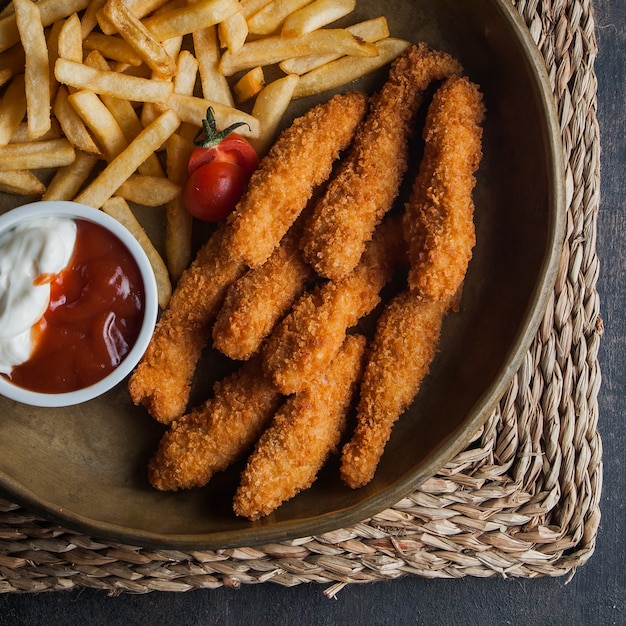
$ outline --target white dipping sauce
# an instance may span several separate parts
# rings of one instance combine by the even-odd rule
[[[29,220],[17,226],[0,236],[0,373],[9,375],[14,367],[23,363],[29,359],[34,348],[32,328],[46,312],[50,301],[50,281],[68,265],[75,245],[77,226],[72,218],[47,217]],[[41,276],[50,277],[42,281]]]

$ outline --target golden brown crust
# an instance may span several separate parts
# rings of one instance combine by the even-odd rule
[[[327,102],[315,107],[299,118],[281,134],[253,175],[247,192],[229,218],[230,232],[225,248],[229,257],[241,259],[251,267],[258,267],[266,261],[287,231],[303,210],[312,196],[314,189],[329,178],[334,162],[342,151],[351,143],[357,126],[365,115],[367,107],[367,95],[355,92],[336,96]]]
[[[443,300],[451,298],[461,287],[475,244],[475,232],[473,218],[474,207],[472,194],[475,184],[474,174],[482,157],[481,139],[484,108],[481,95],[477,87],[466,78],[450,78],[438,89],[429,108],[424,131],[425,149],[411,199],[406,208],[404,226],[411,265],[409,276],[409,287],[422,297]]]
[[[326,368],[342,345],[348,330],[380,303],[380,291],[390,279],[402,256],[402,237],[399,219],[391,218],[379,226],[359,264],[348,276],[337,282],[329,281],[302,296],[268,339],[264,348],[264,369],[282,392],[288,394],[300,391]]]
[[[205,485],[214,473],[224,470],[250,450],[272,417],[282,398],[274,386],[263,376],[258,360],[249,361],[234,373],[215,385],[213,397],[197,408],[173,423],[171,428],[162,438],[155,454],[149,463],[148,476],[152,485],[159,490],[177,490]]]
[[[372,102],[370,112],[356,135],[347,157],[342,161],[337,174],[331,181],[325,194],[315,205],[303,243],[305,258],[320,275],[336,280],[342,278],[356,266],[376,226],[392,206],[407,168],[409,139],[412,135],[417,111],[422,103],[424,91],[432,81],[439,80],[461,71],[461,66],[454,58],[442,52],[430,50],[425,44],[410,46],[394,63],[387,82]]]
[[[210,326],[221,304],[227,288],[245,270],[242,263],[226,259],[220,251],[224,228],[217,230],[202,248],[188,269],[183,272],[169,303],[156,326],[152,339],[141,361],[131,376],[129,382],[129,390],[132,401],[136,404],[143,404],[154,418],[163,423],[169,423],[185,412],[189,398],[191,382],[200,356],[210,337]]]
[[[313,270],[303,259],[299,246],[301,229],[294,227],[285,235],[281,244],[264,264],[247,272],[230,287],[213,328],[213,346],[232,359],[246,360],[256,353],[262,342],[271,332],[274,327],[304,290],[307,281],[313,278]]]
[[[329,455],[338,445],[345,428],[347,412],[362,369],[362,361],[365,345],[365,337],[353,335],[347,339],[328,369],[312,383],[308,389],[287,399],[268,428],[261,437],[242,474],[240,484],[235,495],[233,507],[236,514],[254,520],[269,514],[282,503],[313,484],[317,474]]]
[[[447,307],[443,303],[420,300],[408,291],[395,297],[385,308],[379,320],[375,337],[370,348],[360,388],[360,397],[357,412],[357,425],[351,439],[342,450],[341,479],[352,488],[362,487],[372,479],[395,422],[414,399],[435,355],[443,318]]]

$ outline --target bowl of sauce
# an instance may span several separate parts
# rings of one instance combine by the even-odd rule
[[[41,201],[19,207],[0,215],[0,394],[22,403],[35,406],[54,407],[74,405],[93,399],[119,384],[135,367],[148,345],[156,322],[158,307],[156,281],[149,261],[140,245],[127,229],[104,212],[78,203],[63,201]]]

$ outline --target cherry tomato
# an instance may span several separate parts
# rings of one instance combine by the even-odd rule
[[[251,176],[258,164],[258,156],[255,150],[245,138],[236,133],[232,132],[217,145],[210,147],[196,147],[191,154],[188,166],[188,173],[191,174],[202,165],[208,162],[217,161],[224,161],[237,164],[244,172],[247,177]]]
[[[201,129],[194,141],[196,147],[192,152],[188,165],[189,178],[183,191],[183,201],[188,212],[195,217],[205,221],[222,221],[233,210],[246,189],[248,182],[258,163],[258,154],[245,138],[232,131],[243,123],[234,124],[222,131],[217,130],[212,108],[209,108]]]
[[[243,169],[233,162],[213,160],[202,165],[192,172],[183,191],[183,202],[188,212],[195,217],[204,221],[216,222],[225,219],[234,208],[244,191],[248,182],[248,178]]]

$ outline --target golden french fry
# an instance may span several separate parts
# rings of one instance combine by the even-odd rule
[[[280,62],[288,58],[333,52],[342,54],[369,57],[376,57],[379,53],[374,44],[360,40],[344,29],[321,29],[297,37],[287,38],[279,36],[273,36],[246,43],[237,54],[231,54],[228,50],[224,53],[220,62],[220,69],[224,75],[229,76],[239,71],[260,65],[269,65]]]
[[[70,164],[64,167],[59,168],[48,185],[42,198],[44,200],[72,200],[90,175],[99,160],[99,156],[77,150],[75,160]]]
[[[25,143],[12,143],[0,147],[0,170],[12,170],[35,169],[59,167],[67,165],[75,159],[75,150],[67,139],[53,139],[44,141],[33,141]]]
[[[136,67],[142,64],[142,59],[126,41],[120,37],[111,35],[111,36],[98,32],[91,32],[83,40],[83,46],[85,50],[97,50],[107,59],[124,62]]]
[[[66,86],[60,85],[57,92],[53,108],[55,116],[68,140],[79,150],[100,156],[101,152],[86,127],[83,121],[72,106],[68,100],[69,94]]]
[[[138,174],[133,174],[116,190],[116,195],[136,204],[155,207],[165,205],[176,197],[180,195],[181,187],[167,177],[159,176],[153,176]]]
[[[129,143],[144,129],[143,125],[130,101],[101,93],[100,98],[115,119],[128,143]],[[164,176],[164,173],[156,154],[152,154],[138,168],[139,172],[146,175],[159,176]],[[85,60],[86,64],[97,69],[104,70],[108,70],[108,64],[99,51],[92,50]]]
[[[196,58],[198,62],[202,93],[205,98],[209,97],[215,101],[228,106],[234,106],[234,100],[227,79],[219,70],[220,52],[216,26],[212,26],[195,31],[192,36]]]
[[[99,175],[96,179],[92,182],[77,196],[76,201],[99,209],[108,200],[128,177],[153,153],[159,149],[180,124],[180,119],[175,112],[169,110],[164,113],[138,135]]]
[[[237,101],[241,103],[246,101],[257,95],[261,91],[265,85],[265,78],[263,68],[258,66],[248,72],[235,84],[233,88]]]
[[[27,117],[29,132],[31,139],[36,139],[49,130],[51,126],[50,80],[48,51],[40,11],[37,5],[30,0],[14,0],[16,23],[25,53],[25,90],[28,113]]]
[[[138,135],[142,132],[144,128],[131,102],[110,96],[102,95],[101,99],[116,120],[124,135],[128,144]],[[142,174],[152,176],[165,176],[157,155],[153,153],[138,167],[138,171]]]
[[[0,192],[21,195],[40,195],[44,193],[46,189],[45,185],[29,170],[16,170],[14,171],[0,171]]]
[[[182,95],[193,95],[198,72],[198,61],[188,50],[182,50],[178,57],[176,77],[174,79],[174,93]]]
[[[122,130],[114,117],[105,105],[95,93],[87,90],[80,90],[68,96],[69,102],[84,122],[102,151],[106,159],[110,161],[126,148],[128,144]]]
[[[166,40],[162,42],[164,48],[176,62],[181,51],[184,39],[184,36],[177,36]]]
[[[161,256],[154,246],[143,228],[133,213],[125,199],[118,197],[114,197],[107,200],[102,207],[103,211],[117,220],[132,234],[142,247],[151,265],[155,275],[157,286],[159,304],[163,309],[169,301],[172,290],[167,268]]]
[[[59,36],[64,24],[63,20],[56,22],[49,28],[46,39],[48,52],[49,77],[50,93],[50,102],[53,103],[55,98],[58,87],[58,83],[54,76],[54,65],[59,55],[58,52],[58,44]]]
[[[240,11],[218,24],[218,35],[222,46],[228,48],[232,53],[236,53],[244,44],[248,35],[248,26],[245,15]]]
[[[281,35],[287,37],[297,36],[323,27],[351,13],[355,8],[356,4],[356,0],[315,0],[302,8],[289,15],[283,23],[281,31]]]
[[[257,35],[267,35],[272,34],[279,30],[286,18],[291,14],[305,6],[311,2],[311,0],[272,0],[271,2],[251,16],[248,20],[248,28],[250,33]]]
[[[269,83],[258,95],[252,110],[252,114],[259,122],[261,132],[259,137],[248,139],[260,156],[266,154],[277,134],[284,113],[291,101],[299,79],[298,75],[289,75]]]
[[[240,0],[240,4],[241,10],[247,21],[253,15],[258,12],[270,3],[273,0]]]
[[[341,86],[359,78],[389,63],[405,50],[410,43],[404,40],[393,38],[386,38],[374,44],[380,53],[375,57],[353,57],[349,56],[343,57],[319,67],[306,74],[301,76],[294,95],[294,99],[312,95]]]
[[[131,11],[119,0],[107,0],[102,12],[106,19],[113,24],[121,36],[157,75],[161,79],[170,79],[176,72],[176,65],[174,60],[141,21],[133,15]]]
[[[84,41],[98,24],[97,14],[105,4],[106,0],[92,0],[83,13],[81,20],[81,32]]]
[[[197,127],[201,127],[203,121],[206,117],[207,107],[213,107],[218,128],[222,129],[235,123],[242,122],[246,125],[237,129],[238,134],[248,137],[257,137],[260,131],[258,120],[249,114],[234,108],[204,98],[172,94],[167,102],[167,107],[176,112],[182,121],[192,124]]]
[[[125,6],[129,9],[136,18],[141,19],[148,15],[153,13],[168,4],[169,0],[125,0],[124,2]],[[115,33],[115,27],[100,14],[97,19],[104,34],[110,35]],[[107,0],[98,0],[104,5]]]
[[[40,0],[37,5],[40,12],[41,24],[46,27],[61,19],[65,18],[74,13],[82,10],[86,8],[91,0]],[[8,16],[0,21],[0,52],[7,50],[20,41],[20,35],[16,21],[16,14]]]
[[[57,46],[58,56],[70,60],[81,63],[83,60],[83,43],[81,25],[77,14],[75,13],[68,17],[62,25],[59,32]]]
[[[90,67],[84,64],[74,62],[59,58],[55,65],[55,75],[58,82],[80,89],[89,89],[98,94],[105,94],[132,101],[157,103],[166,102],[173,89],[173,84],[169,81],[160,81],[143,78],[112,71],[105,71]]]
[[[341,53],[330,53],[323,55],[314,55],[302,57],[296,57],[288,59],[280,63],[280,69],[287,74],[295,74],[302,75],[318,67],[341,57]],[[345,27],[347,31],[365,41],[373,43],[390,36],[387,20],[382,16]]]
[[[184,207],[182,196],[180,194],[166,204],[165,256],[168,268],[173,279],[177,280],[190,262],[192,257],[191,241],[193,220],[191,215]],[[193,149],[193,144],[177,134],[173,134],[166,144],[166,167],[168,178],[177,183],[182,187],[186,182],[188,175],[187,169],[190,155]]]
[[[11,139],[10,143],[25,143],[31,141],[29,136],[27,122],[22,122],[17,128]],[[50,130],[36,141],[47,141],[53,139],[60,139],[64,137],[55,119]]]
[[[26,110],[25,80],[23,74],[16,75],[8,86],[0,103],[0,146],[8,144],[25,116]]]
[[[220,23],[239,11],[239,5],[237,0],[199,0],[198,2],[155,15],[145,19],[143,23],[158,41],[164,41],[171,38],[192,33],[197,30]]]

